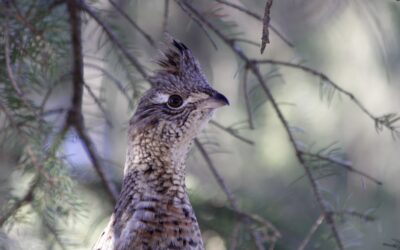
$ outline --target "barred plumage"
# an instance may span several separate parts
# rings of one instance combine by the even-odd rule
[[[185,187],[185,160],[193,139],[210,119],[215,109],[228,104],[228,100],[209,85],[197,61],[190,50],[182,43],[172,40],[163,57],[158,62],[162,68],[150,79],[157,84],[147,91],[141,99],[134,115],[131,120],[128,135],[128,145],[122,190],[111,220],[93,249],[98,250],[157,249],[182,249],[199,250],[204,249],[199,227]]]

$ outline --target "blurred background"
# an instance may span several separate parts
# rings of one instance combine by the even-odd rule
[[[270,42],[261,56],[260,49],[262,22],[220,1],[193,1],[189,3],[229,38],[249,40],[235,43],[249,58],[278,60],[306,66],[324,74],[336,84],[356,97],[364,109],[320,77],[300,69],[270,64],[260,64],[260,69],[292,131],[298,145],[306,151],[331,156],[379,180],[382,186],[338,165],[315,160],[309,164],[326,206],[333,211],[346,211],[350,213],[334,217],[345,249],[400,249],[400,159],[400,147],[396,125],[400,104],[400,3],[393,0],[280,0],[273,3],[271,10],[271,24],[288,40],[289,44],[270,29]],[[72,129],[60,140],[59,133],[62,129],[72,94],[71,71],[73,65],[68,11],[63,1],[33,1],[15,0],[1,2],[0,145],[0,249],[89,249],[100,235],[111,215],[114,205],[93,167],[77,133]],[[219,110],[213,120],[225,128],[210,124],[199,137],[217,169],[236,198],[241,211],[274,225],[281,235],[273,249],[297,249],[322,213],[285,130],[255,77],[250,72],[244,89],[245,64],[223,41],[204,25],[195,22],[175,1],[103,0],[86,2],[112,32],[126,50],[137,58],[149,74],[158,67],[154,62],[158,55],[165,30],[192,49],[212,85],[230,100],[231,105]],[[138,99],[149,86],[92,16],[82,12],[82,37],[85,87],[82,108],[87,130],[94,143],[107,175],[120,189],[125,159],[127,125]],[[187,162],[187,187],[200,224],[207,250],[237,249],[257,249],[247,228],[239,220],[201,154],[193,147]],[[304,249],[338,249],[328,224],[322,222]],[[266,0],[229,0],[228,2],[263,16]],[[18,94],[10,77],[10,65],[22,94]],[[254,223],[253,227],[264,233],[266,225]],[[144,37],[130,21],[141,28],[150,38]],[[252,113],[253,130],[249,126],[248,109]],[[267,237],[264,241],[265,250],[272,247]],[[356,211],[364,216],[352,216],[349,211]],[[124,11],[131,20],[127,19],[119,10]],[[365,110],[377,118],[372,120]],[[247,140],[237,139],[232,133]],[[376,123],[380,119],[390,122]],[[245,94],[250,98],[246,105]]]

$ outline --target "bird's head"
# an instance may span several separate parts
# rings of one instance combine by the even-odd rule
[[[133,136],[145,133],[151,133],[152,139],[161,142],[171,148],[179,148],[184,147],[192,141],[210,119],[215,109],[225,105],[229,105],[227,98],[212,88],[203,73],[198,62],[190,50],[182,43],[175,40],[171,39],[170,45],[164,53],[158,63],[162,68],[150,79],[153,85],[143,96],[140,100],[136,111],[130,122],[131,129]]]

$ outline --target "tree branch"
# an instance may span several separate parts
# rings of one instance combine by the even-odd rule
[[[375,124],[379,124],[386,127],[389,130],[393,132],[396,131],[396,127],[391,126],[379,117],[372,114],[361,102],[361,101],[350,92],[344,89],[330,79],[327,75],[312,68],[297,64],[283,61],[273,60],[251,60],[257,64],[265,64],[278,65],[298,69],[318,77],[323,81],[327,82],[330,85],[336,90],[345,95],[358,106],[358,108],[375,122]]]
[[[270,43],[269,36],[270,17],[270,11],[272,7],[273,1],[274,0],[267,0],[265,7],[264,14],[263,22],[263,26],[261,42],[261,47],[260,51],[262,55],[264,51],[267,43],[269,44]]]
[[[279,107],[279,106],[262,76],[255,62],[249,59],[237,45],[228,38],[186,1],[184,0],[175,0],[180,6],[184,5],[193,15],[193,16],[212,30],[225,42],[227,46],[231,48],[233,52],[249,65],[249,68],[255,76],[260,85],[270,102],[285,130],[299,163],[303,168],[308,179],[317,202],[324,216],[326,221],[330,227],[334,238],[339,248],[340,249],[344,249],[343,244],[340,238],[335,220],[330,213],[324,202],[316,181],[313,176],[311,171],[306,164],[306,162],[297,145],[288,123]]]
[[[145,32],[141,27],[137,25],[129,15],[117,4],[112,0],[109,0],[110,3],[123,17],[137,30],[149,43],[151,45],[155,48],[157,47],[156,44],[150,35]]]
[[[324,220],[324,216],[322,213],[317,219],[306,236],[303,240],[300,245],[297,249],[298,250],[304,250],[307,245],[311,239],[311,238],[315,233],[320,226]]]
[[[110,121],[109,116],[101,101],[96,95],[93,91],[88,84],[84,83],[84,87],[87,91],[100,110],[103,115],[106,122],[109,127],[113,127],[111,120]]]
[[[67,0],[68,11],[70,16],[71,35],[73,58],[73,94],[71,102],[71,106],[66,119],[66,123],[64,127],[65,132],[70,126],[74,127],[85,148],[85,150],[89,157],[95,169],[111,197],[114,203],[116,202],[118,195],[116,188],[105,173],[104,169],[98,156],[94,145],[90,138],[86,133],[84,123],[81,107],[82,107],[82,102],[84,82],[83,73],[83,59],[81,39],[81,24],[80,9],[77,0]]]
[[[194,18],[191,19],[197,24],[207,37],[215,49],[217,50],[218,48],[216,44],[213,39],[212,39],[210,34],[209,34],[207,30],[203,25],[203,24],[196,19]],[[190,12],[186,12],[189,16],[190,18]],[[186,7],[182,5],[179,7],[184,8]]]
[[[36,178],[29,188],[27,192],[22,198],[15,202],[13,206],[4,214],[0,217],[0,227],[2,227],[7,220],[12,216],[16,214],[21,207],[29,203],[33,199],[33,195],[39,183],[39,178]]]
[[[245,104],[248,118],[248,121],[250,129],[254,129],[253,115],[252,114],[250,102],[247,89],[248,68],[247,66],[247,64],[243,74],[243,87]]]
[[[132,102],[131,97],[128,95],[126,90],[124,86],[123,87],[123,83],[109,72],[96,64],[90,63],[84,63],[85,68],[86,67],[89,67],[97,70],[104,74],[105,76],[115,83],[116,86],[122,94],[131,105]]]
[[[207,152],[201,143],[195,138],[194,142],[200,153],[206,162],[208,166],[215,178],[218,184],[223,191],[226,195],[231,207],[236,214],[238,214],[241,220],[251,232],[253,238],[258,249],[264,249],[263,241],[260,237],[259,233],[251,226],[252,222],[252,216],[248,215],[240,210],[236,200],[233,194],[226,184],[214,165],[212,161]],[[275,241],[280,237],[280,233],[276,229],[270,222],[267,222],[268,228],[270,230],[276,235]],[[270,244],[274,244],[273,240]]]
[[[140,62],[128,52],[128,51],[122,44],[117,37],[111,30],[105,22],[98,16],[94,10],[83,1],[81,0],[77,0],[79,1],[79,5],[82,9],[84,11],[95,20],[95,21],[104,31],[112,43],[114,43],[117,47],[128,60],[136,69],[142,76],[145,80],[151,81],[148,77],[148,76],[146,72]],[[152,82],[149,83],[153,84]]]
[[[361,171],[354,168],[351,164],[347,162],[333,157],[327,156],[322,155],[317,153],[310,153],[300,149],[299,152],[305,156],[317,159],[334,164],[335,165],[342,167],[351,172],[353,172],[362,176],[368,179],[378,185],[382,185],[382,182],[371,176]]]
[[[248,139],[243,137],[236,133],[233,129],[229,128],[228,128],[213,120],[211,120],[210,123],[211,124],[220,129],[229,134],[237,139],[238,139],[250,145],[254,145],[254,142]]]
[[[243,7],[233,3],[223,0],[214,0],[219,3],[220,3],[244,13],[257,20],[263,22],[263,18],[259,15]],[[285,43],[290,47],[295,47],[293,43],[288,40],[280,31],[271,24],[269,26],[274,33]]]

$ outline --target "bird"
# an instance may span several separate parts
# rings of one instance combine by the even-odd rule
[[[185,162],[193,141],[212,117],[216,109],[229,104],[228,99],[222,94],[212,88],[192,51],[183,43],[171,37],[166,43],[166,48],[161,52],[161,56],[157,61],[159,67],[149,79],[152,85],[143,95],[139,101],[135,112],[129,121],[126,158],[125,162],[122,188],[117,202],[109,223],[92,249],[97,250],[160,250],[171,249],[194,250],[203,250],[204,246],[198,222],[191,204],[185,184]]]

